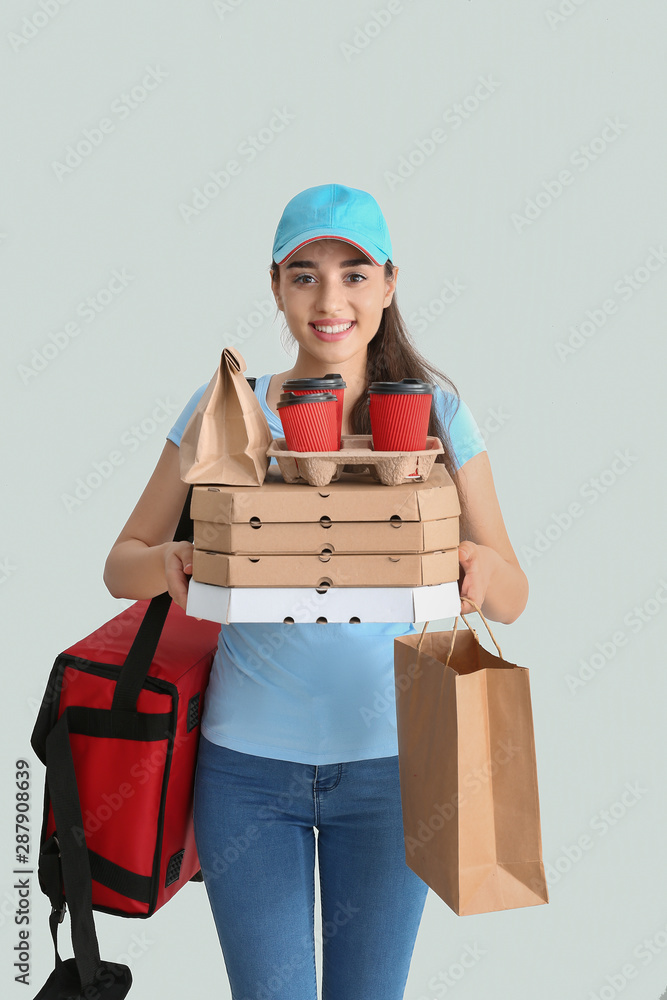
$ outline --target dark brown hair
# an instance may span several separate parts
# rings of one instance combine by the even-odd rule
[[[366,391],[361,393],[351,412],[350,424],[354,434],[370,434],[369,396],[368,387],[372,381],[397,381],[409,377],[437,384],[454,398],[447,401],[446,416],[449,422],[458,408],[460,395],[455,385],[447,375],[429,362],[416,348],[398,307],[395,291],[391,303],[384,309],[377,332],[367,347]],[[453,480],[456,467],[455,458],[449,434],[440,419],[437,408],[432,406],[428,434],[439,438],[443,442],[444,453],[437,456],[436,461],[444,464]],[[457,487],[461,509],[460,526],[461,541],[467,537],[468,509],[465,497]],[[273,281],[278,284],[280,275],[279,265],[272,260],[270,269]],[[385,279],[392,279],[394,272],[393,264],[389,259],[384,266]]]

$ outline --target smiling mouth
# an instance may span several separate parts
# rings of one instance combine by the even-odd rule
[[[308,324],[314,327],[318,332],[329,334],[336,334],[344,332],[350,329],[354,325],[353,322],[343,323],[343,324],[330,325]]]

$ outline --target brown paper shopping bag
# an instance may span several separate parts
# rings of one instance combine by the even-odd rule
[[[528,669],[506,661],[489,629],[499,657],[483,648],[463,615],[470,632],[457,634],[457,619],[453,631],[428,633],[412,634],[394,639],[399,766],[406,862],[459,916],[548,903],[548,891],[542,858],[540,814]]]
[[[273,439],[268,423],[255,394],[243,375],[247,365],[239,352],[232,348],[224,348],[219,367],[197,405],[184,429],[180,445],[180,477],[188,483],[262,486],[270,460],[265,452]]]

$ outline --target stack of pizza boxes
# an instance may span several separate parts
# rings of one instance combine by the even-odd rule
[[[407,479],[398,485],[386,486],[378,483],[368,472],[343,471],[338,479],[323,486],[285,481],[276,466],[270,466],[262,486],[194,485],[191,507],[194,530],[193,571],[189,589],[188,614],[224,622],[239,621],[319,622],[420,621],[456,615],[460,609],[458,586],[459,501],[455,485],[442,464],[434,464],[427,479]]]

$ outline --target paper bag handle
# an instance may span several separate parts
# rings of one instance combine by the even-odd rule
[[[501,659],[504,659],[500,648],[492,632],[488,622],[477,604],[468,597],[466,599],[474,608],[479,614],[483,621],[496,648]],[[445,663],[445,667],[449,665],[449,661],[453,652],[458,625],[458,615],[455,619],[450,647]],[[421,651],[421,647],[429,622],[425,622],[417,647],[418,655]],[[459,615],[463,620],[474,636],[479,644],[479,639],[476,633],[463,614]]]

